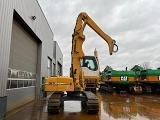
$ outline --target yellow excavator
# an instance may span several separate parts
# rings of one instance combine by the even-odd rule
[[[99,109],[99,104],[98,99],[96,95],[90,91],[86,91],[87,82],[84,82],[91,79],[97,79],[100,77],[100,73],[98,59],[96,58],[97,56],[95,51],[95,56],[85,56],[83,51],[82,48],[83,43],[85,40],[85,36],[83,33],[84,30],[86,25],[87,25],[91,28],[107,42],[109,47],[109,51],[110,55],[114,52],[118,52],[118,47],[113,39],[102,31],[92,19],[84,12],[83,12],[78,15],[73,35],[72,36],[72,41],[71,60],[70,77],[60,76],[53,76],[45,78],[44,83],[44,91],[49,92],[53,92],[53,94],[49,97],[48,102],[48,108],[47,106],[48,113],[59,113],[62,107],[63,109],[64,105],[64,101],[75,100],[81,101],[81,104],[84,109],[89,113],[98,113]],[[87,61],[89,62],[87,63],[92,63],[92,67],[90,69],[89,66],[84,66]],[[87,73],[85,72],[89,72],[89,74]]]

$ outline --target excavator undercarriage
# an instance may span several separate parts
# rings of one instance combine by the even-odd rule
[[[78,92],[70,93],[69,92],[66,94],[62,92],[56,92],[52,94],[48,100],[48,113],[52,113],[57,114],[55,113],[60,113],[61,110],[64,106],[64,101],[74,100],[75,101],[81,101],[82,108],[88,112],[86,113],[90,113],[93,114],[91,113],[97,114],[99,111],[99,104],[98,99],[95,94],[89,91],[83,91],[82,93]]]

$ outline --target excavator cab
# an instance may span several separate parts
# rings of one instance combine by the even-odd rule
[[[84,56],[82,60],[81,59],[81,64],[82,70],[84,67],[87,68],[92,71],[97,71],[98,70],[98,66],[96,58],[93,56]]]

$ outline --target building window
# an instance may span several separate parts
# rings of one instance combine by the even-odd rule
[[[17,88],[17,80],[11,80],[11,83],[10,88]]]
[[[18,88],[23,87],[23,80],[18,80]]]
[[[34,73],[24,71],[12,69],[9,68],[8,71],[8,77],[7,84],[6,88],[8,89],[21,88],[26,87],[35,86],[36,78],[36,74]]]
[[[53,74],[55,77],[55,64],[53,62]]]
[[[11,88],[10,87],[10,80],[7,80],[7,89]]]
[[[57,71],[58,69],[57,74],[61,76],[62,74],[62,66],[58,61]]]
[[[25,80],[24,83],[24,87],[27,87],[28,85],[28,80]]]
[[[47,63],[48,61],[47,68],[47,76],[51,76],[52,74],[52,60],[48,57]]]

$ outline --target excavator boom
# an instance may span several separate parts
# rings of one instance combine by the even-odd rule
[[[70,76],[73,77],[73,78],[75,82],[75,88],[78,88],[75,90],[77,90],[83,91],[85,87],[84,86],[84,81],[82,75],[83,77],[83,74],[81,70],[80,64],[80,60],[85,56],[83,51],[82,48],[83,42],[85,41],[85,37],[83,33],[84,30],[86,25],[87,25],[91,28],[100,36],[107,42],[109,47],[109,52],[111,56],[113,52],[117,52],[118,50],[118,46],[116,44],[115,40],[114,40],[109,36],[102,31],[98,26],[87,14],[88,13],[83,12],[79,14],[77,19],[73,35],[72,36],[72,48],[71,55],[72,59],[71,66]],[[114,45],[116,48],[116,50],[114,50]]]

